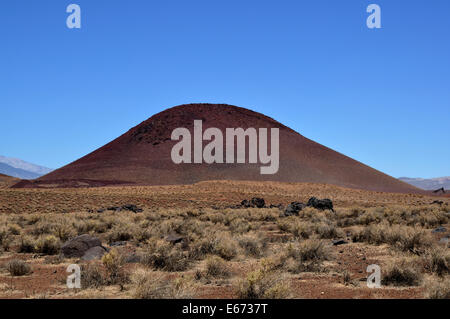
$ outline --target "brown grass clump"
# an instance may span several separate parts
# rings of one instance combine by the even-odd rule
[[[52,235],[45,235],[43,236],[39,237],[35,244],[35,248],[34,251],[40,253],[48,255],[53,255],[57,254],[60,250],[61,243],[60,243],[59,239]]]
[[[127,241],[132,239],[134,231],[130,226],[126,225],[115,225],[108,234],[107,239],[108,243],[110,243],[118,241]]]
[[[117,249],[112,249],[111,251],[104,255],[101,260],[106,270],[108,278],[108,282],[111,284],[117,284],[123,287],[123,284],[127,283],[129,278],[127,273],[125,272],[124,267],[125,264],[123,256],[118,253]]]
[[[419,255],[424,253],[428,248],[432,246],[432,239],[430,234],[421,229],[409,226],[395,225],[390,225],[385,223],[375,225],[371,225],[367,227],[357,229],[353,232],[352,237],[353,242],[366,242],[377,245],[386,243],[399,250],[405,252],[410,252]]]
[[[3,228],[0,228],[0,244],[3,249],[3,250],[8,251],[10,246],[11,241],[11,237],[9,231],[5,227],[1,227]]]
[[[248,234],[248,235],[243,236],[238,239],[238,242],[240,246],[244,251],[247,256],[249,256],[257,258],[261,258],[265,253],[267,249],[267,241],[261,239],[256,236],[257,235],[252,234],[252,235]]]
[[[274,270],[274,268],[268,260],[262,260],[260,269],[249,273],[246,278],[241,281],[237,293],[239,299],[281,299],[290,297],[290,292],[288,284],[284,279],[280,272]]]
[[[425,296],[430,299],[450,299],[450,277],[446,277],[446,278],[442,280],[442,278],[431,278],[427,279],[424,286],[425,288]]]
[[[196,241],[190,246],[189,257],[194,260],[200,260],[204,258],[208,255],[214,254],[226,260],[230,260],[237,256],[238,252],[238,247],[235,239],[234,239],[227,233],[222,232],[222,233],[213,234],[209,234],[204,238],[200,239]]]
[[[92,264],[83,265],[81,269],[81,286],[83,289],[90,288],[98,288],[107,284],[104,274],[101,269],[100,266],[94,263],[90,263]]]
[[[140,268],[131,275],[131,281],[134,287],[133,297],[139,299],[182,299],[193,298],[195,295],[195,286],[189,279],[183,278],[179,278],[172,280],[169,279],[167,275],[158,272],[150,271]]]
[[[398,287],[405,286],[416,286],[420,285],[423,276],[418,266],[415,258],[404,258],[400,260],[388,263],[385,267],[382,267],[382,281],[381,281],[383,285],[398,286]]]
[[[8,230],[10,234],[15,235],[20,235],[21,231],[21,226],[17,224],[11,224],[9,225],[8,226]]]
[[[7,263],[6,267],[9,272],[11,276],[22,276],[31,273],[31,269],[30,265],[25,262],[24,261],[15,259]]]
[[[27,235],[23,235],[22,237],[21,235],[19,246],[19,252],[22,253],[31,253],[35,251],[35,248],[36,242],[32,237]]]
[[[450,250],[443,248],[433,248],[426,257],[426,262],[428,269],[439,276],[444,276],[450,274]]]
[[[152,242],[143,258],[142,263],[155,269],[163,270],[171,272],[182,271],[186,270],[189,266],[190,262],[186,253],[181,250],[180,245],[173,245],[169,243],[162,241]]]
[[[325,242],[320,240],[307,240],[299,243],[295,245],[290,245],[286,254],[286,258],[291,260],[286,262],[287,267],[290,272],[296,273],[300,272],[317,271],[322,271],[322,263],[327,260],[331,259],[331,253],[330,249],[326,246]]]
[[[205,272],[206,276],[216,278],[228,278],[231,274],[231,272],[227,263],[221,258],[217,256],[210,256],[206,261],[206,270]]]

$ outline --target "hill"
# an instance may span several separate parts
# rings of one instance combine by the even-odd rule
[[[201,181],[212,180],[236,180],[322,183],[369,190],[395,192],[419,192],[417,188],[378,171],[307,138],[267,116],[244,108],[220,104],[189,104],[171,108],[153,116],[106,145],[72,163],[50,173],[32,182],[21,182],[15,187],[37,187],[98,186],[119,184],[146,185],[190,184]],[[178,142],[171,140],[172,131],[177,128],[188,128],[192,135],[194,120],[203,120],[203,130],[214,127],[224,132],[226,128],[279,128],[279,171],[272,175],[260,175],[261,163],[253,164],[248,163],[248,153],[246,163],[242,164],[185,164],[175,164],[171,158],[171,149]]]

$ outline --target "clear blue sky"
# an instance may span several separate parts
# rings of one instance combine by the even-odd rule
[[[266,1],[258,0],[150,0],[70,0],[2,1],[0,8],[0,154],[19,158],[53,168],[62,166],[98,148],[159,111],[179,104],[197,102],[217,102],[238,105],[269,115],[303,135],[393,176],[430,177],[450,175],[450,0],[373,0],[369,1],[351,0]],[[71,30],[66,27],[66,6],[71,3],[80,4],[82,11],[82,30]],[[371,3],[380,4],[382,11],[382,30],[371,30],[366,27],[366,6]]]

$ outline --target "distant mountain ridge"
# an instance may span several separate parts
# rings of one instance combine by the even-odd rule
[[[416,178],[400,177],[399,180],[400,180],[417,187],[426,190],[435,190],[443,187],[444,189],[449,190],[450,190],[450,176],[446,176],[448,177],[429,178],[431,179],[420,178]]]
[[[52,171],[52,169],[34,164],[15,158],[11,158],[3,156],[0,156],[0,173],[19,178],[24,179],[34,179],[42,176]]]

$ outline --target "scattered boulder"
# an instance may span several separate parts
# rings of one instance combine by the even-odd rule
[[[318,199],[315,197],[311,197],[308,201],[307,206],[317,208],[315,209],[323,210],[328,209],[333,211],[334,213],[333,205],[332,201],[329,199]]]
[[[245,199],[241,201],[241,207],[250,208],[255,208],[253,207],[260,208],[264,208],[265,206],[265,200],[262,198],[254,197],[250,200]]]
[[[445,202],[438,200],[436,200],[431,203],[432,205],[435,204],[441,205]]]
[[[115,241],[117,242],[113,242],[109,244],[110,247],[125,246],[127,242],[125,241]]]
[[[170,242],[171,244],[175,244],[180,243],[185,241],[185,239],[184,237],[177,234],[170,234],[166,237],[166,241]]]
[[[124,258],[125,263],[140,263],[142,259],[141,256],[136,254],[137,253],[133,253],[126,256],[125,255],[125,260]]]
[[[346,241],[342,239],[337,239],[339,240],[333,240],[332,243],[334,246],[342,245],[343,244],[347,244],[347,241]]]
[[[255,197],[251,199],[251,204],[252,202],[253,207],[262,208],[264,208],[265,204],[265,200],[262,198]]]
[[[135,213],[141,212],[144,210],[142,209],[137,207],[136,205],[132,204],[125,204],[127,205],[123,205],[122,208],[123,209],[131,211]]]
[[[283,209],[283,205],[281,204],[270,204],[269,208],[274,208]]]
[[[140,208],[133,204],[124,204],[126,205],[118,206],[112,206],[107,208],[107,210],[118,212],[122,211],[123,210],[131,211],[135,213],[142,212],[143,210],[144,209]]]
[[[300,211],[306,206],[305,204],[298,202],[291,202],[287,207],[284,212],[284,216],[290,216],[294,215],[298,216]]]
[[[100,259],[108,250],[102,246],[96,246],[87,250],[81,258],[83,260],[87,261]]]
[[[251,202],[249,200],[245,199],[241,201],[241,206],[247,208],[251,207]]]
[[[441,192],[443,193],[446,193],[444,188],[443,187],[438,189],[437,189],[432,192],[436,194],[438,193]]]
[[[83,256],[91,247],[101,246],[101,242],[98,238],[91,236],[87,234],[83,234],[72,239],[63,244],[61,248],[61,251],[64,257],[69,258],[77,257],[79,258]]]
[[[437,228],[432,231],[432,233],[435,233],[446,232],[447,230],[445,227],[441,226]]]

